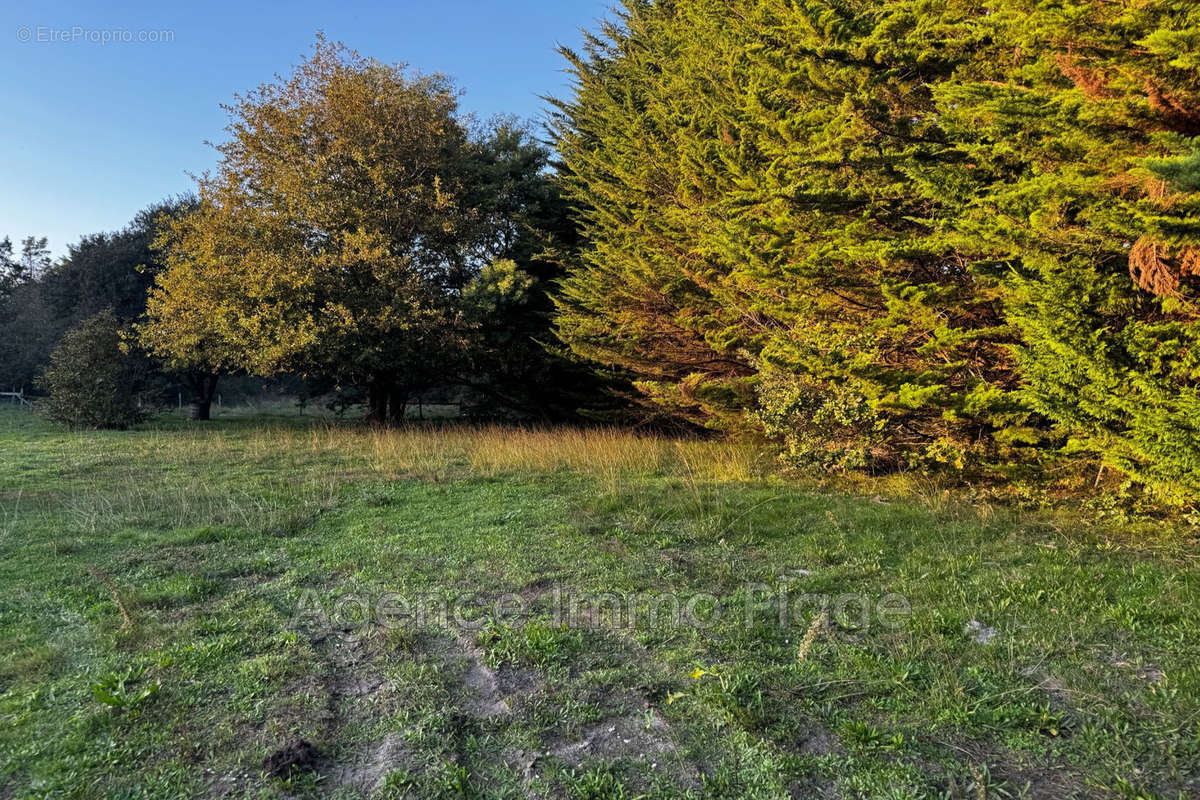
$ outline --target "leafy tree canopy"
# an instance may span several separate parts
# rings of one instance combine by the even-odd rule
[[[536,316],[547,286],[554,266],[536,257],[568,223],[545,172],[547,154],[518,127],[504,121],[475,134],[457,114],[457,92],[445,77],[410,74],[402,65],[382,64],[319,38],[312,56],[289,75],[239,98],[228,108],[231,120],[216,172],[202,177],[197,211],[177,221],[160,241],[169,267],[158,279],[140,335],[148,348],[179,369],[242,370],[260,374],[294,371],[327,375],[366,390],[373,417],[400,417],[412,392],[488,372],[496,364],[478,356],[479,335],[464,304],[481,298],[480,271],[497,259],[516,259],[530,290],[514,302]]]

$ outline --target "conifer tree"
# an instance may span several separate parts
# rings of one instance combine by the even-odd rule
[[[722,304],[714,279],[723,265],[704,264],[694,249],[694,232],[683,217],[688,200],[681,195],[680,144],[691,108],[688,97],[672,96],[670,71],[680,65],[671,60],[682,33],[675,21],[673,3],[629,2],[619,19],[587,38],[582,54],[564,50],[578,84],[573,99],[559,102],[554,124],[558,148],[563,157],[564,191],[575,204],[584,247],[570,268],[558,298],[557,335],[579,356],[625,370],[649,403],[700,425],[742,408],[749,398],[740,380],[754,373],[747,358],[737,350],[737,342],[713,342],[709,336],[727,328],[730,309]]]
[[[931,87],[972,56],[970,17],[948,13],[930,26],[927,13],[909,4],[685,0],[628,6],[620,24],[607,27],[582,56],[569,54],[579,82],[575,100],[561,105],[560,144],[590,244],[566,284],[559,331],[578,353],[634,371],[649,397],[721,425],[755,403],[747,389],[756,384],[765,426],[785,439],[793,458],[827,463],[889,465],[985,456],[996,432],[1020,426],[1025,417],[1010,395],[1014,377],[994,287],[977,281],[950,225],[956,210],[915,188],[961,157],[939,128]]]
[[[966,154],[956,184],[965,187],[957,226],[965,239],[985,243],[1004,291],[1005,313],[1020,335],[1019,366],[1029,404],[1055,422],[1071,451],[1096,457],[1166,498],[1183,499],[1200,492],[1200,343],[1196,323],[1200,309],[1200,195],[1196,194],[1200,125],[1200,13],[1194,5],[1163,0],[1121,6],[1083,2],[1063,4],[1010,0],[979,21],[989,45],[951,81],[935,89],[942,124]]]

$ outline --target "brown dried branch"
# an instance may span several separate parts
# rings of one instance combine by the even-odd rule
[[[1181,278],[1200,276],[1200,248],[1184,247],[1174,253],[1166,246],[1143,235],[1134,243],[1129,254],[1129,267],[1130,275],[1138,286],[1157,295],[1167,297],[1178,297]]]
[[[1061,54],[1056,57],[1056,62],[1061,72],[1090,99],[1097,100],[1117,98],[1117,92],[1109,88],[1107,77],[1098,71],[1081,66],[1078,60],[1067,54]]]
[[[1200,134],[1200,112],[1195,103],[1185,102],[1166,94],[1163,90],[1147,78],[1145,85],[1145,89],[1150,106],[1161,115],[1167,127],[1171,130],[1188,135],[1195,135]]]

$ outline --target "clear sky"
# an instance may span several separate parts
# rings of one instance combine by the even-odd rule
[[[563,93],[568,83],[556,45],[577,46],[581,31],[607,16],[610,3],[603,0],[396,0],[392,2],[186,2],[0,2],[0,206],[0,237],[48,236],[55,256],[84,234],[121,228],[143,207],[193,186],[189,176],[215,164],[214,152],[204,142],[222,140],[226,117],[218,105],[290,68],[310,51],[317,30],[379,60],[405,62],[417,70],[449,74],[465,92],[461,108],[485,118],[503,112],[537,120],[545,108],[538,95]]]

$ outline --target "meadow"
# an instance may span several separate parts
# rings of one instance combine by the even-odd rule
[[[617,431],[433,424],[387,429],[296,415],[225,413],[202,425],[167,416],[124,432],[66,432],[17,409],[0,412],[0,798],[426,798],[1002,798],[1180,798],[1200,796],[1200,574],[1194,529],[1184,523],[1100,521],[1078,511],[1021,511],[911,480],[849,483],[779,478],[772,462],[751,446]]]

